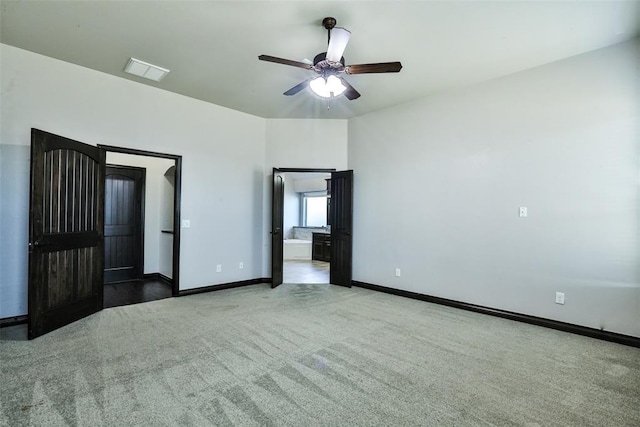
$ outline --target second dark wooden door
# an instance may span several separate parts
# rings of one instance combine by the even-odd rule
[[[106,169],[105,192],[105,216],[104,251],[105,255],[104,270],[104,284],[135,280],[143,279],[144,201],[145,169],[132,167],[109,165]]]
[[[272,288],[273,288],[283,283],[283,250],[284,204],[284,178],[280,170],[274,167],[273,172],[272,205],[272,228],[271,232],[272,236]]]
[[[353,199],[353,170],[332,172],[331,183],[331,253],[330,276],[330,283],[350,287],[352,286],[352,263]]]

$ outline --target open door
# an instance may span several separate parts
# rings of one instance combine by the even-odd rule
[[[272,283],[271,287],[274,288],[283,283],[283,243],[284,211],[284,178],[279,169],[273,168],[272,212],[272,232],[271,230],[272,240],[271,244],[272,252],[272,259],[271,263],[272,267]]]
[[[66,325],[101,310],[103,306],[103,249],[105,152],[98,148],[32,128],[31,145],[31,166],[28,293],[28,338],[32,339]]]
[[[353,170],[331,172],[331,247],[330,284],[352,287],[352,242],[353,220]]]

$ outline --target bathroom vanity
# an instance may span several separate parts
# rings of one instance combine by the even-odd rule
[[[312,259],[314,260],[325,261],[330,262],[331,252],[331,234],[327,233],[312,233]]]

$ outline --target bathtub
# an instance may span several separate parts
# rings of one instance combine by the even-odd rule
[[[294,239],[284,239],[283,260],[312,260],[312,241],[308,240]]]

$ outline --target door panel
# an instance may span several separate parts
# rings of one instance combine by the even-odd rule
[[[28,303],[29,335],[30,340],[102,309],[102,275],[103,253],[102,249],[104,185],[104,151],[95,147],[32,128],[31,153],[31,183],[30,194]]]
[[[104,284],[143,279],[143,257],[144,199],[145,169],[133,167],[115,166],[108,166],[106,170],[105,189],[105,245]]]
[[[331,180],[331,253],[330,276],[330,283],[333,284],[351,287],[352,277],[352,241],[353,219],[353,170],[333,172]]]
[[[271,230],[272,240],[271,244],[272,250],[272,288],[273,288],[283,283],[283,243],[284,211],[284,178],[278,169],[274,168],[273,173],[272,206],[272,232]]]

